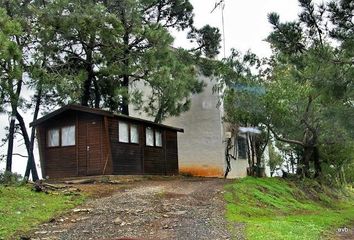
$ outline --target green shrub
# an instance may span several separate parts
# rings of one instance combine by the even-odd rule
[[[26,183],[26,179],[23,178],[22,175],[18,174],[19,173],[14,173],[7,171],[3,172],[0,172],[0,184],[11,185],[21,186],[22,185]]]

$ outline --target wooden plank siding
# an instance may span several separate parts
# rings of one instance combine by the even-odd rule
[[[166,175],[175,175],[179,173],[178,168],[179,170],[178,161],[178,151],[177,136],[177,132],[173,131],[168,131],[167,129],[166,134],[166,160],[167,158],[166,167]]]
[[[142,163],[142,154],[141,149],[143,145],[144,139],[142,132],[142,126],[137,122],[130,122],[137,125],[139,130],[139,144],[129,143],[123,143],[119,142],[119,135],[118,128],[119,120],[116,118],[109,118],[109,128],[111,147],[112,154],[112,158],[113,174],[125,175],[132,174],[143,174]],[[119,121],[130,123],[124,120]]]
[[[144,174],[163,175],[171,175],[178,174],[177,135],[177,130],[170,128],[165,129],[163,125],[159,127],[145,121],[139,121],[139,119],[130,119],[126,117],[102,115],[96,113],[86,112],[81,112],[75,109],[61,112],[47,120],[42,122],[36,126],[43,177],[55,178],[72,177],[78,176],[114,174],[115,175],[140,175]],[[75,125],[75,146],[69,146],[47,147],[47,138],[48,130],[55,128],[60,130],[62,127]],[[139,143],[123,143],[119,141],[119,121],[129,124],[133,124],[138,127],[139,139]],[[146,146],[145,137],[145,130],[147,126],[162,132],[162,147],[153,146]]]
[[[144,149],[144,171],[146,174],[157,175],[166,175],[166,168],[165,164],[166,160],[165,159],[165,155],[164,151],[162,147],[152,147],[146,146]]]
[[[47,147],[47,131],[50,129],[59,129],[63,127],[72,125],[76,125],[75,117],[75,113],[71,111],[68,111],[59,116],[55,117],[54,119],[43,126],[41,136],[41,147],[45,151],[40,155],[44,156],[45,161],[43,166],[45,170],[44,169],[45,176],[49,176],[51,178],[59,178],[63,176],[70,177],[77,176],[77,167],[76,150],[76,146],[54,147]],[[61,141],[61,139],[58,140]]]

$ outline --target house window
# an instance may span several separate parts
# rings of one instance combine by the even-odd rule
[[[71,146],[75,145],[75,127],[74,125],[72,126],[63,127],[61,130],[61,145],[64,146]]]
[[[247,157],[247,145],[246,138],[242,137],[243,136],[238,136],[237,139],[238,158],[239,159],[246,159]]]
[[[154,132],[152,128],[151,127],[147,127],[146,130],[146,145],[149,146],[154,146]]]
[[[162,147],[162,135],[161,131],[156,130],[155,133],[155,146],[160,147]]]
[[[119,122],[119,140],[120,142],[129,143],[129,127],[127,123],[123,122]]]
[[[131,125],[130,126],[130,142],[133,143],[139,143],[139,135],[138,126],[133,124]]]
[[[47,140],[48,147],[55,147],[59,146],[59,129],[52,129],[48,130],[48,142]]]

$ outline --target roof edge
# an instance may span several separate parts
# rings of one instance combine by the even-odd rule
[[[184,129],[170,126],[158,123],[144,119],[133,117],[121,114],[117,114],[110,111],[100,109],[92,108],[75,104],[69,104],[58,109],[34,121],[29,124],[30,127],[35,127],[52,118],[66,111],[71,110],[89,113],[105,116],[122,118],[124,119],[137,121],[157,126],[164,128],[175,130],[175,131],[184,133]]]

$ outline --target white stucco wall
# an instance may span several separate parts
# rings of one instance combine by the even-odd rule
[[[179,135],[178,143],[180,172],[190,173],[194,175],[211,176],[222,176],[224,172],[224,147],[222,135],[223,130],[222,126],[220,110],[217,108],[218,98],[217,94],[213,94],[212,88],[215,83],[208,78],[200,76],[200,79],[203,80],[206,85],[202,93],[192,96],[191,107],[189,111],[182,114],[180,116],[167,119],[164,123],[168,125],[177,126],[184,128],[184,133]]]
[[[224,128],[222,121],[222,108],[217,108],[218,100],[218,95],[212,91],[213,86],[216,82],[211,81],[209,77],[199,76],[201,80],[203,80],[206,85],[202,93],[194,95],[192,97],[190,110],[177,117],[172,117],[165,120],[162,124],[178,127],[184,129],[184,133],[178,133],[178,147],[179,167],[180,173],[188,173],[193,175],[202,176],[223,177],[226,165],[225,160],[225,153]],[[239,159],[237,160],[231,160],[231,170],[228,175],[228,178],[233,178],[246,177],[248,164],[247,159]],[[141,112],[135,111],[133,106],[130,106],[130,115],[134,117],[138,117],[146,119],[153,120]],[[144,86],[141,82],[136,82],[133,87],[142,90],[147,97],[151,92],[148,87]]]

